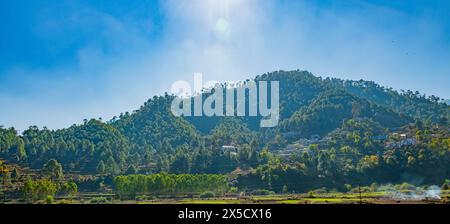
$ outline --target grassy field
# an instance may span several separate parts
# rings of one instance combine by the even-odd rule
[[[360,204],[358,203],[367,204],[433,204],[450,203],[450,192],[443,192],[441,195],[441,199],[430,199],[426,198],[420,199],[400,199],[393,197],[391,193],[385,192],[371,192],[362,194],[356,193],[328,193],[314,196],[301,194],[297,195],[279,195],[255,196],[236,198],[225,198],[203,199],[193,198],[195,199],[182,199],[178,200],[172,199],[147,201],[139,202],[139,204]],[[133,201],[129,201],[126,203],[133,203]]]
[[[440,195],[440,199],[431,199],[427,198],[413,199],[397,198],[388,192],[380,192],[352,193],[339,193],[307,194],[274,195],[258,196],[232,197],[221,197],[205,199],[197,198],[156,198],[145,200],[120,200],[115,198],[114,194],[98,194],[94,193],[88,194],[80,194],[74,197],[65,197],[55,198],[53,204],[141,204],[293,204],[368,204],[450,204],[450,191],[443,191]],[[24,201],[11,200],[5,203],[24,203]],[[36,201],[32,203],[47,203],[44,201]]]

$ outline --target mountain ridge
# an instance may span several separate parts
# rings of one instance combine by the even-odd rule
[[[154,96],[133,113],[126,113],[106,122],[94,119],[87,120],[82,124],[59,130],[40,129],[33,125],[20,136],[13,128],[0,128],[0,157],[26,164],[38,170],[48,161],[55,160],[61,162],[63,168],[69,172],[107,175],[166,172],[179,174],[186,173],[202,173],[225,174],[237,169],[246,171],[246,178],[262,177],[262,185],[270,184],[266,178],[268,173],[276,171],[277,175],[293,175],[300,180],[317,181],[316,176],[329,176],[333,181],[353,183],[357,178],[363,178],[371,166],[380,169],[375,179],[381,181],[399,181],[403,176],[386,173],[392,169],[420,176],[430,182],[436,181],[448,176],[448,122],[450,107],[434,96],[426,97],[416,92],[408,91],[399,93],[370,81],[354,81],[317,77],[306,71],[294,70],[268,73],[255,77],[255,81],[280,81],[280,124],[272,128],[259,128],[260,116],[228,117],[176,117],[171,112],[170,107],[174,95]],[[440,174],[425,173],[416,168],[425,164],[445,167]],[[397,132],[409,140],[403,143]],[[295,189],[304,189],[289,185]],[[335,173],[337,168],[342,173]],[[242,183],[249,181],[241,179]]]

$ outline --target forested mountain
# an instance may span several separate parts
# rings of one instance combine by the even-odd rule
[[[358,81],[345,81],[333,79],[334,82],[344,86],[347,91],[384,107],[390,108],[398,113],[402,113],[412,117],[424,120],[430,122],[437,122],[448,114],[448,105],[444,104],[439,97],[433,95],[428,97],[424,94],[421,94],[417,91],[413,91],[409,90],[405,91],[403,90],[399,93],[391,88],[386,88],[379,85],[372,81],[366,81],[362,80]]]
[[[120,115],[118,119],[114,118],[111,122],[111,124],[123,133],[129,140],[136,147],[141,151],[151,151],[155,149],[169,153],[171,147],[189,143],[196,138],[197,134],[195,127],[182,118],[174,116],[170,110],[170,106],[174,96],[165,95],[148,100],[139,110],[137,110],[131,114]]]
[[[101,121],[92,119],[81,125],[74,125],[69,128],[54,131],[46,129],[40,129],[36,126],[32,126],[24,132],[22,136],[17,136],[15,129],[1,130],[4,134],[2,143],[1,152],[5,153],[19,161],[23,161],[28,163],[33,167],[40,168],[51,158],[56,159],[63,164],[65,168],[72,170],[79,170],[89,172],[95,172],[99,163],[104,163],[106,170],[110,170],[112,173],[119,172],[121,167],[125,165],[130,155],[130,150],[131,146],[128,140],[125,136],[112,126]]]
[[[41,169],[50,161],[55,160],[62,165],[65,173],[78,172],[85,174],[115,176],[121,174],[150,174],[164,172],[179,174],[233,174],[233,185],[242,189],[254,190],[254,186],[280,191],[285,187],[299,191],[323,186],[340,188],[346,184],[380,182],[399,182],[409,178],[415,178],[427,183],[439,183],[450,177],[450,160],[449,115],[450,107],[434,96],[428,97],[417,92],[408,91],[398,92],[369,81],[354,81],[316,77],[307,71],[279,71],[256,76],[255,81],[280,81],[280,124],[273,128],[259,128],[260,117],[176,117],[169,111],[174,95],[155,96],[134,112],[122,114],[107,122],[99,120],[86,120],[82,124],[59,130],[40,129],[34,125],[20,134],[13,128],[0,128],[0,157],[36,169]]]
[[[388,109],[375,105],[364,99],[359,98],[342,90],[328,90],[316,96],[309,106],[302,108],[294,113],[290,118],[285,120],[280,126],[281,132],[299,132],[299,136],[306,137],[316,134],[323,136],[339,127],[344,122],[352,118],[370,118],[387,128],[398,127],[405,125],[413,120],[402,114],[398,114]]]

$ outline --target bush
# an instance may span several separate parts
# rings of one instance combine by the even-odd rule
[[[398,186],[398,190],[404,191],[408,190],[412,191],[410,190],[416,190],[416,187],[413,185],[405,182]]]
[[[314,191],[309,191],[308,194],[308,196],[306,197],[311,198],[315,198],[315,194]]]
[[[103,204],[108,203],[108,199],[104,197],[94,197],[96,198],[92,198],[90,201],[91,204]]]
[[[72,204],[72,201],[64,199],[56,202],[58,203],[56,204]]]
[[[144,201],[153,200],[156,198],[153,196],[142,195],[140,196],[136,196],[135,200],[136,199],[138,201]]]
[[[47,204],[51,204],[55,201],[54,200],[53,196],[49,195],[48,195],[45,200],[45,201]]]
[[[327,193],[327,189],[324,187],[322,188],[316,189],[312,191],[314,194],[323,194]]]
[[[213,198],[215,197],[215,193],[210,191],[207,191],[203,192],[201,195],[200,193],[200,198]]]
[[[382,185],[378,187],[378,191],[385,192],[389,192],[394,191],[396,190],[394,186],[392,184],[388,184],[386,185]]]
[[[352,187],[350,184],[346,184],[344,185],[345,191],[346,192],[347,192],[351,191]]]
[[[260,190],[255,190],[251,192],[251,195],[256,195],[254,196],[258,195],[260,196],[263,195],[271,195],[275,193],[272,191],[271,191],[264,189],[258,189]]]
[[[229,193],[237,193],[238,192],[238,188],[236,187],[232,187],[229,189]]]
[[[443,190],[450,190],[450,179],[446,179],[442,185],[441,188]]]
[[[353,193],[360,193],[358,192],[365,193],[372,192],[372,191],[371,187],[367,186],[362,186],[360,187],[354,187],[353,190],[352,188],[350,192]]]
[[[370,186],[371,193],[372,192],[377,192],[379,187],[378,184],[374,183],[373,182]]]

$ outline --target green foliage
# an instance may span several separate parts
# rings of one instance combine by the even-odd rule
[[[102,174],[104,174],[106,170],[106,168],[104,163],[101,159],[100,162],[98,164],[96,169],[97,173]]]
[[[89,202],[89,203],[94,204],[105,204],[109,202],[109,200],[107,198],[103,197],[96,197],[92,198]]]
[[[198,196],[201,198],[213,198],[215,197],[215,193],[211,191],[206,191],[202,193]]]
[[[71,181],[67,182],[62,185],[62,187],[61,191],[65,194],[69,195],[70,196],[76,195],[78,192],[78,187],[75,182]]]
[[[56,193],[58,189],[58,185],[49,180],[45,179],[43,179],[34,181],[30,179],[28,179],[24,184],[22,191],[23,195],[24,198],[28,200],[34,201],[35,200],[41,200],[45,199],[49,196],[53,197]]]
[[[54,131],[46,129],[40,129],[35,126],[32,126],[23,132],[23,136],[19,137],[14,129],[4,129],[0,128],[0,152],[6,153],[6,155],[17,160],[29,163],[34,168],[42,168],[48,161],[53,159],[59,161],[66,170],[80,170],[86,172],[95,172],[98,164],[100,160],[107,161],[112,157],[117,164],[114,171],[120,171],[121,166],[125,163],[131,147],[127,139],[116,129],[112,126],[101,121],[92,119],[81,125],[74,125],[69,128]]]
[[[398,186],[398,190],[403,190],[401,191],[410,190],[414,190],[417,188],[413,185],[405,182],[403,183],[402,184]]]
[[[137,195],[152,194],[159,195],[161,194],[166,195],[189,194],[198,193],[206,191],[211,191],[219,193],[224,193],[228,188],[227,177],[223,175],[201,174],[194,175],[190,174],[178,174],[180,175],[160,173],[161,174],[143,175],[139,175],[117,176],[114,181],[114,190],[120,197],[133,198]]]
[[[444,103],[437,97],[433,95],[428,97],[416,91],[414,92],[410,90],[398,92],[390,88],[383,87],[372,81],[366,81],[362,80],[358,81],[340,80],[335,79],[334,82],[339,85],[342,85],[348,91],[360,97],[364,98],[384,107],[392,109],[397,112],[406,114],[412,117],[433,122],[437,122],[442,118],[449,118],[449,106]]]
[[[128,175],[133,174],[137,174],[138,172],[137,168],[133,165],[130,165],[125,173],[126,174]]]
[[[62,179],[64,176],[62,167],[60,163],[54,159],[51,159],[45,164],[42,170],[43,173],[53,179]]]
[[[45,200],[46,203],[49,204],[53,204],[54,201],[54,197],[50,195],[48,195]]]
[[[266,189],[257,189],[259,190],[255,190],[251,192],[251,195],[258,196],[267,195],[271,195],[275,193],[272,191],[270,191]]]
[[[119,130],[137,147],[139,151],[145,150],[150,148],[157,149],[166,153],[170,153],[171,149],[175,146],[190,142],[197,134],[195,128],[181,117],[175,117],[170,110],[171,103],[174,97],[172,96],[167,95],[159,97],[154,97],[146,102],[141,108],[130,115],[130,114],[121,115],[118,120],[111,123]]]
[[[308,137],[315,134],[323,136],[339,127],[348,120],[354,118],[370,118],[377,122],[385,127],[398,127],[409,123],[411,120],[394,112],[370,103],[370,102],[340,90],[331,90],[323,93],[313,100],[311,104],[307,107],[305,107],[294,113],[293,116],[280,124],[280,128],[282,132],[298,132],[298,135],[302,137]]]
[[[442,184],[441,189],[444,190],[450,190],[450,180],[446,179],[448,180],[444,180],[446,181]]]
[[[1,127],[0,128],[0,152],[13,153],[13,148],[17,146],[17,144],[19,141],[19,139],[17,135],[17,131],[13,128],[5,129]]]
[[[255,81],[280,81],[280,122],[278,127],[266,129],[258,127],[261,117],[175,117],[169,109],[174,96],[168,95],[154,97],[133,113],[125,113],[107,122],[95,119],[87,120],[82,124],[59,130],[52,130],[31,126],[20,135],[14,128],[0,128],[0,157],[39,169],[53,181],[62,182],[63,173],[100,174],[101,178],[110,178],[109,185],[114,178],[115,191],[124,196],[146,194],[172,194],[226,190],[205,184],[209,181],[222,184],[224,188],[229,186],[220,180],[225,176],[207,174],[230,174],[237,178],[231,183],[241,190],[249,192],[260,189],[279,192],[296,191],[304,192],[322,187],[347,190],[352,186],[389,182],[394,183],[403,182],[405,178],[418,179],[426,184],[440,184],[450,176],[449,106],[444,104],[435,96],[427,97],[416,92],[408,91],[397,92],[369,81],[354,81],[316,77],[309,72],[296,70],[272,72],[256,77]],[[26,181],[23,194],[32,199],[50,196],[53,185],[42,180]],[[153,173],[166,172],[170,174],[116,176],[122,174]],[[295,150],[286,157],[280,153],[293,146]],[[407,138],[412,144],[402,144]],[[313,140],[312,135],[318,135],[318,139]],[[401,132],[408,137],[399,137]]]
[[[217,141],[218,145],[238,145],[242,144],[249,143],[256,138],[256,134],[250,130],[244,122],[244,121],[234,117],[226,117],[221,119],[221,121],[212,131],[212,138]]]
[[[53,199],[56,194],[61,195],[75,196],[78,192],[78,187],[76,183],[72,181],[56,183],[49,179],[42,179],[32,180],[31,178],[27,178],[23,185],[21,190],[23,198],[30,202],[38,200],[44,200],[51,203],[53,202]]]
[[[26,160],[27,156],[27,154],[25,150],[25,146],[24,141],[20,138],[17,139],[16,154],[16,159],[19,161]]]

